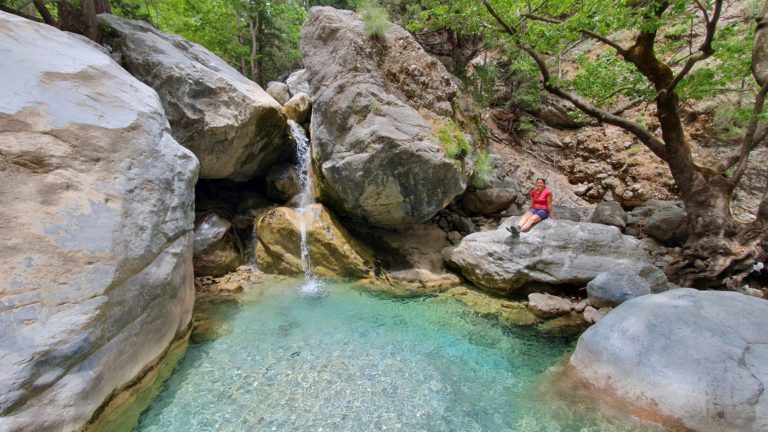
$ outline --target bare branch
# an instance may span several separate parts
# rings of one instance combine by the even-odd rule
[[[628,90],[632,88],[631,86],[625,86],[617,89],[608,95],[598,100],[598,102],[602,102],[607,100],[619,93],[623,91]]]
[[[36,8],[42,17],[44,22],[49,25],[56,26],[56,21],[53,17],[50,12],[47,8],[43,0],[34,0],[33,2]]]
[[[624,55],[625,49],[618,44],[603,36],[589,30],[585,29],[579,29],[578,31],[584,35],[599,41],[615,49],[619,54]],[[540,21],[552,24],[563,24],[563,21],[551,18],[538,16],[531,14],[523,14],[522,16],[529,19],[536,21]]]
[[[697,6],[697,7],[702,13],[705,22],[709,22],[708,10],[706,8],[700,1],[701,0],[696,0],[695,2]]]
[[[552,94],[569,101],[581,111],[598,120],[621,128],[635,135],[655,154],[663,160],[666,160],[666,150],[663,142],[644,127],[639,124],[597,108],[591,105],[582,99],[550,83],[551,76],[545,61],[540,54],[531,47],[514,38],[517,34],[498,14],[488,2],[488,0],[483,0],[484,5],[488,11],[509,35],[513,37],[514,43],[534,60],[540,72],[545,90]]]
[[[697,4],[701,10],[706,24],[706,32],[705,37],[698,49],[696,54],[691,55],[686,63],[666,88],[667,92],[673,90],[676,86],[692,69],[696,63],[709,57],[714,53],[714,49],[712,48],[712,44],[722,9],[722,0],[715,0],[715,7],[710,21],[707,12],[703,7],[699,1],[697,0]]]
[[[530,19],[534,21],[540,21],[552,24],[561,24],[564,22],[563,21],[551,18],[539,16],[532,14],[523,14],[522,16],[526,18]]]
[[[611,114],[618,116],[620,115],[624,112],[641,104],[645,99],[643,98],[637,98],[631,101],[630,101],[624,105],[612,111],[611,110]]]
[[[759,117],[763,110],[768,89],[768,80],[762,86],[756,97],[751,118],[746,131],[738,157],[738,164],[734,173],[730,180],[731,187],[735,187],[740,180],[747,168],[750,153],[757,145],[759,141],[756,138],[757,127],[759,122]]]

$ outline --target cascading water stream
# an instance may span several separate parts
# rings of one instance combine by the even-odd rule
[[[322,283],[313,276],[307,236],[308,220],[311,215],[310,211],[314,200],[310,170],[311,158],[309,140],[302,126],[292,120],[288,120],[292,136],[296,144],[296,155],[301,191],[299,198],[298,206],[296,210],[299,220],[300,242],[300,253],[301,261],[305,282],[302,288],[302,292],[315,295],[322,293]]]

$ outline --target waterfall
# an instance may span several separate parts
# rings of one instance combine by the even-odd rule
[[[310,209],[314,201],[312,182],[310,173],[311,161],[311,157],[309,140],[302,126],[292,120],[288,120],[292,137],[294,138],[296,145],[296,158],[301,190],[296,211],[299,220],[300,242],[300,253],[301,261],[305,282],[302,288],[302,292],[308,294],[317,295],[322,293],[322,283],[313,276],[307,236],[308,219],[312,217]]]

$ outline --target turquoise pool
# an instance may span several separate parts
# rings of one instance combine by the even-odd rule
[[[640,431],[655,430],[627,419],[610,421],[544,395],[540,387],[542,373],[559,362],[575,343],[575,339],[546,337],[530,328],[503,328],[475,314],[451,298],[438,296],[413,299],[400,299],[371,295],[349,284],[324,284],[321,295],[302,294],[300,280],[247,288],[240,303],[221,303],[211,313],[232,331],[216,340],[191,345],[184,359],[150,407],[142,415],[135,431],[171,432],[176,431],[376,431]]]

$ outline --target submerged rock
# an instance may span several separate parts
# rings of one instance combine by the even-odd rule
[[[581,388],[581,393],[621,410],[683,430],[734,432],[755,432],[768,430],[768,399],[765,392],[768,385],[768,334],[765,330],[768,301],[732,292],[699,291],[692,289],[676,289],[661,294],[639,297],[622,304],[582,335],[567,366],[568,392]]]
[[[264,174],[271,165],[290,155],[289,146],[285,145],[286,123],[280,104],[255,83],[247,79],[224,61],[201,46],[179,37],[162,33],[144,22],[127,20],[108,14],[103,14],[98,16],[100,24],[107,28],[109,42],[114,50],[122,55],[124,67],[138,79],[155,89],[159,94],[173,131],[173,135],[180,143],[194,152],[201,162],[200,177],[206,179],[228,179],[242,181]]]
[[[290,274],[303,274],[300,249],[301,238],[300,227],[302,217],[306,226],[306,234],[313,274],[322,277],[367,277],[373,266],[372,254],[366,247],[351,236],[336,219],[320,204],[314,204],[308,208],[303,216],[293,208],[281,207],[271,210],[259,220],[257,226],[259,241],[256,251],[259,269],[269,273]]]
[[[567,286],[584,285],[603,272],[614,271],[638,275],[648,282],[653,292],[659,292],[667,289],[666,276],[651,263],[639,240],[621,234],[617,228],[605,225],[548,219],[538,224],[529,232],[520,234],[519,239],[513,239],[505,228],[515,223],[519,218],[509,218],[496,230],[475,233],[465,237],[458,246],[444,249],[443,256],[449,264],[459,269],[464,276],[479,287],[504,295],[516,294],[529,284],[563,285]]]
[[[475,291],[465,287],[457,287],[444,292],[441,296],[454,299],[463,303],[474,312],[484,317],[497,319],[503,324],[507,326],[524,325],[522,326],[532,325],[538,322],[537,317],[522,303],[491,297],[486,294]]]
[[[325,7],[313,7],[302,31],[302,50],[313,98],[311,131],[313,159],[324,200],[337,211],[362,219],[375,226],[399,229],[426,221],[465,189],[468,174],[457,161],[448,159],[436,135],[437,129],[449,120],[442,115],[451,115],[451,101],[457,90],[454,80],[439,62],[425,53],[411,35],[399,27],[391,26],[381,45],[366,38],[361,18],[356,13]]]
[[[120,390],[139,381],[149,368],[161,361],[174,340],[183,344],[191,319],[194,296],[192,265],[192,231],[194,192],[198,163],[193,154],[173,140],[157,93],[132,77],[104,53],[52,27],[0,12],[0,131],[0,169],[3,173],[0,236],[3,240],[0,310],[0,431],[78,430]]]

